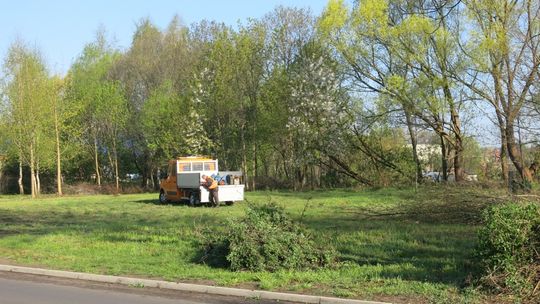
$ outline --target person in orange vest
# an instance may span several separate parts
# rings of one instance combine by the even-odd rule
[[[209,194],[209,200],[211,204],[214,207],[218,207],[219,205],[218,190],[218,183],[211,177],[206,175],[202,175],[202,181],[203,179],[202,186],[204,187],[208,190]]]

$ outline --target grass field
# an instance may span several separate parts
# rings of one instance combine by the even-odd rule
[[[393,189],[361,191],[343,190],[303,192],[256,192],[247,194],[247,201],[230,207],[212,208],[201,207],[191,208],[181,204],[157,205],[157,194],[106,196],[45,197],[37,200],[16,196],[0,196],[0,256],[5,262],[84,272],[157,278],[176,281],[199,282],[227,286],[235,286],[407,303],[472,303],[489,301],[486,297],[467,283],[475,269],[473,255],[480,212],[485,206],[504,200],[503,190],[448,187],[425,187],[418,191]],[[246,204],[273,201],[284,206],[289,214],[308,228],[318,242],[332,244],[338,251],[340,263],[334,268],[305,271],[284,271],[275,273],[233,272],[204,265],[197,260],[199,234],[207,227],[219,233],[229,219],[243,216]]]

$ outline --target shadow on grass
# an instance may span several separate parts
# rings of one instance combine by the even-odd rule
[[[185,201],[181,201],[177,202],[169,201],[165,203],[161,203],[158,199],[143,199],[139,200],[135,200],[132,202],[136,203],[149,204],[161,206],[187,206],[189,202]]]
[[[228,243],[223,240],[218,241],[210,240],[211,236],[207,230],[206,232],[201,240],[197,243],[198,247],[194,255],[190,261],[191,263],[198,264],[206,265],[212,268],[226,270],[230,268],[230,263],[227,259],[228,249]]]
[[[133,202],[135,203],[148,204],[160,206],[187,206],[191,208],[208,208],[213,207],[207,203],[196,204],[195,206],[190,206],[188,201],[187,200],[175,201],[169,201],[165,203],[160,203],[159,200],[155,199],[145,199],[141,200],[134,200]],[[221,202],[219,207],[224,207],[227,205],[223,202]]]
[[[120,242],[129,241],[144,242],[147,236],[166,234],[178,239],[178,235],[173,232],[179,230],[193,231],[197,225],[206,225],[220,223],[221,219],[217,216],[206,214],[202,217],[195,214],[183,214],[174,216],[164,213],[153,214],[149,211],[134,215],[126,212],[107,212],[102,211],[89,214],[85,213],[68,211],[62,212],[57,211],[44,213],[39,211],[25,210],[14,211],[9,209],[0,209],[0,221],[3,226],[0,230],[0,238],[17,235],[45,235],[65,232],[71,234],[89,234],[96,233],[101,235],[113,234],[108,240]],[[114,235],[120,233],[126,233],[132,237],[119,237]]]
[[[446,242],[438,240],[437,235],[429,235],[419,233],[409,233],[409,240],[386,240],[363,245],[361,250],[356,249],[349,246],[338,248],[342,260],[356,263],[360,265],[383,265],[382,277],[428,282],[433,282],[460,285],[471,271],[474,265],[474,248],[475,240],[472,236],[468,241],[461,237],[448,238]]]
[[[157,199],[143,199],[139,200],[135,200],[132,202],[139,203],[147,204],[160,205],[173,205],[170,203],[162,203]]]

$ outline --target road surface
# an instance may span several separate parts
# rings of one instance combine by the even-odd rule
[[[216,296],[150,288],[140,288],[74,280],[51,278],[47,277],[4,272],[0,272],[0,304],[115,304],[119,303],[142,304],[198,304],[207,303],[214,304],[251,303],[263,304],[276,303],[275,301],[265,301],[230,297]]]

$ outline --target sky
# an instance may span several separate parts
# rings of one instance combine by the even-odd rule
[[[98,28],[104,27],[110,37],[113,37],[120,48],[128,48],[137,23],[142,18],[149,17],[151,21],[159,27],[164,28],[170,22],[174,15],[178,15],[184,24],[188,25],[205,19],[223,22],[229,25],[234,25],[249,18],[260,18],[279,5],[311,9],[314,14],[318,15],[326,5],[327,0],[184,0],[81,0],[17,0],[0,0],[0,58],[3,62],[8,49],[12,42],[19,39],[26,42],[29,46],[39,48],[53,74],[65,74],[74,60],[81,52],[85,44],[93,41]]]

